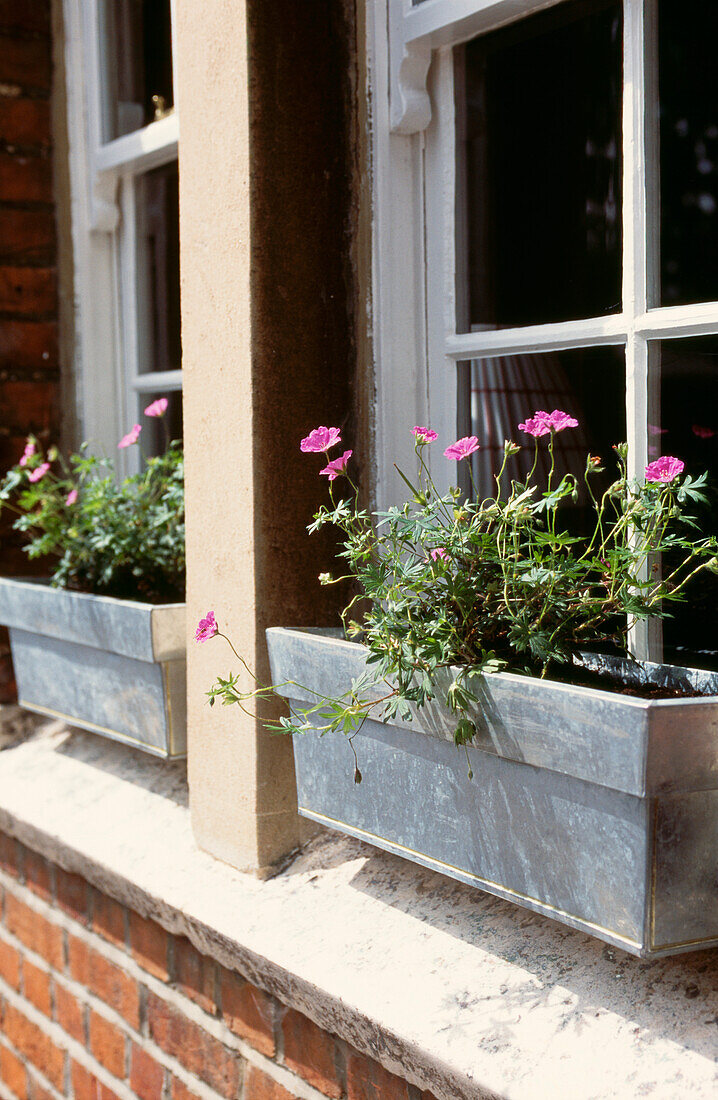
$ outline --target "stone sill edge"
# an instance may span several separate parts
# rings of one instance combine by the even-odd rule
[[[92,886],[149,919],[154,920],[170,933],[187,937],[199,952],[212,958],[228,969],[239,972],[249,981],[309,1018],[322,1029],[336,1035],[395,1074],[424,1090],[430,1090],[438,1100],[504,1100],[503,1096],[479,1086],[432,1056],[431,1052],[414,1044],[334,995],[230,938],[208,924],[186,914],[161,897],[151,894],[147,890],[114,871],[98,863],[63,840],[27,822],[0,806],[0,830],[68,872],[80,875]],[[225,866],[217,860],[218,868]]]

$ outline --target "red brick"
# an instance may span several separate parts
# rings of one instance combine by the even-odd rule
[[[0,368],[15,369],[56,368],[58,363],[57,324],[51,321],[5,320],[0,321]]]
[[[23,969],[24,995],[29,1002],[50,1018],[52,1012],[51,980],[49,973],[37,967],[26,958],[23,961]]]
[[[168,961],[169,935],[162,927],[155,922],[144,918],[134,911],[129,911],[129,937],[131,952],[137,963],[150,973],[161,980],[165,981],[169,979]]]
[[[17,879],[20,875],[20,850],[17,841],[3,833],[0,833],[0,868]]]
[[[376,1062],[352,1050],[347,1057],[347,1100],[409,1100],[409,1087],[406,1081],[386,1070]]]
[[[249,1065],[247,1069],[243,1094],[243,1100],[296,1100],[295,1094],[290,1092],[267,1075],[257,1067]]]
[[[125,909],[113,899],[101,893],[95,893],[93,905],[92,926],[93,930],[104,938],[120,947],[124,948],[126,944],[125,925]]]
[[[88,886],[86,882],[81,876],[67,872],[60,868],[56,869],[56,893],[58,906],[76,920],[84,924],[88,923]]]
[[[6,893],[5,914],[6,924],[10,932],[18,938],[24,945],[43,957],[52,968],[58,970],[62,969],[63,957],[62,930],[48,921],[41,915],[26,905],[13,895]]]
[[[133,1045],[131,1056],[130,1087],[139,1100],[159,1100],[162,1094],[164,1079],[164,1070],[147,1052]]]
[[[15,0],[0,0],[0,26],[3,30],[32,32],[46,34],[50,34],[50,3],[46,0],[25,0],[20,4]]]
[[[44,1075],[57,1089],[62,1090],[64,1085],[64,1052],[54,1045],[46,1034],[11,1005],[6,1004],[3,1025],[3,1030],[8,1040],[19,1053],[41,1071]]]
[[[136,982],[118,967],[74,936],[68,936],[70,974],[78,982],[88,988],[107,1004],[118,1012],[134,1029],[139,1027],[139,989]]]
[[[180,1081],[176,1078],[173,1078],[171,1096],[172,1100],[200,1100],[198,1094],[190,1090]]]
[[[0,34],[0,82],[19,85],[21,88],[49,92],[51,85],[51,54],[49,41],[39,38],[30,38],[26,39],[14,38],[6,34]]]
[[[52,177],[52,166],[49,158],[35,155],[4,154],[0,153],[0,201],[23,203],[53,203]]]
[[[19,991],[20,983],[20,955],[14,947],[3,940],[0,940],[0,978],[13,988]]]
[[[57,310],[57,278],[54,270],[47,268],[27,268],[12,266],[0,267],[0,311],[31,315],[36,314],[45,315]]]
[[[240,1058],[230,1052],[217,1040],[165,1002],[150,992],[148,1000],[148,1017],[149,1035],[165,1052],[177,1058],[185,1068],[225,1097],[235,1097],[240,1081]]]
[[[22,422],[25,430],[42,435],[52,429],[55,423],[55,418],[58,387],[55,382],[25,381],[0,382],[0,422],[8,426]],[[2,339],[2,328],[0,324],[0,342]]]
[[[47,861],[42,856],[30,849],[26,849],[24,855],[24,863],[25,883],[32,892],[47,901],[51,900],[52,889],[50,867]]]
[[[343,1094],[343,1088],[336,1062],[336,1045],[333,1037],[318,1027],[304,1015],[292,1010],[287,1010],[282,1023],[284,1042],[284,1060],[287,1066],[296,1072],[308,1082],[329,1097],[338,1098]]]
[[[175,942],[175,977],[178,988],[188,997],[196,1002],[208,1013],[215,1013],[215,982],[216,964],[211,958],[201,955],[188,940],[183,938]]]
[[[12,147],[30,148],[46,151],[51,147],[50,100],[19,98],[12,98],[4,96],[0,98],[0,141]]]
[[[238,974],[220,967],[220,998],[223,1018],[232,1031],[249,1042],[258,1050],[269,1057],[273,1057],[275,1053],[274,1026],[274,1007],[271,998],[266,994],[241,978]]]
[[[89,1029],[89,1046],[92,1053],[99,1063],[117,1078],[125,1078],[125,1036],[121,1030],[92,1010],[90,1014]]]
[[[9,263],[52,265],[55,257],[55,222],[53,213],[42,211],[0,210],[0,262]]]
[[[27,1082],[27,1072],[23,1063],[10,1051],[4,1047],[0,1047],[0,1081],[20,1100],[26,1100],[28,1095]]]
[[[71,1076],[74,1100],[118,1100],[117,1095],[79,1064],[73,1061],[71,1069]]]
[[[56,982],[54,991],[55,1009],[55,1020],[68,1035],[80,1043],[85,1044],[84,1006],[79,1000],[63,986]]]

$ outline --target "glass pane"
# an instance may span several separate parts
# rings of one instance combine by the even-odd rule
[[[661,305],[672,305],[718,300],[718,71],[715,58],[715,43],[718,36],[718,5],[700,0],[659,0],[660,197],[661,213]]]
[[[582,486],[587,452],[601,456],[610,477],[615,468],[611,446],[625,440],[625,356],[623,348],[607,347],[508,356],[471,362],[471,393],[472,433],[478,437],[482,448],[473,457],[473,473],[479,495],[486,496],[494,491],[493,478],[502,463],[504,439],[510,439],[522,446],[521,452],[506,464],[509,477],[522,480],[528,475],[534,459],[534,440],[518,429],[518,424],[538,410],[550,411],[557,408],[574,416],[579,422],[579,428],[566,430],[556,435],[556,474],[559,480],[567,471],[574,473]],[[548,473],[546,439],[539,443],[538,480],[545,485]],[[584,528],[582,512],[587,502],[582,499],[570,522]]]
[[[109,141],[146,125],[173,106],[171,23],[170,0],[105,0],[101,5],[103,24],[105,74],[105,140]]]
[[[142,426],[140,441],[143,451],[146,455],[157,454],[165,450],[169,440],[183,440],[182,403],[182,391],[166,391],[161,393],[138,394],[138,420]],[[147,417],[143,412],[152,402],[163,397],[168,400],[167,409],[163,417]]]
[[[139,330],[139,372],[175,370],[181,367],[178,166],[176,161],[156,169],[136,178],[137,286],[137,311]]]
[[[652,410],[649,428],[649,457],[653,460],[662,454],[676,456],[685,462],[687,472],[697,475],[707,470],[710,478],[708,504],[699,508],[691,506],[704,534],[718,534],[718,336],[656,342],[651,349],[651,365],[661,407]],[[686,591],[686,603],[671,607],[672,618],[664,621],[664,657],[667,662],[696,667],[718,669],[718,577],[705,571],[697,576]],[[663,564],[664,576],[672,563],[665,554]]]
[[[466,247],[457,251],[466,254],[468,289],[467,317],[458,319],[461,331],[578,319],[621,311],[621,193],[620,170],[621,126],[622,27],[621,4],[612,0],[573,0],[476,39],[465,47],[465,77],[463,154],[466,172]]]

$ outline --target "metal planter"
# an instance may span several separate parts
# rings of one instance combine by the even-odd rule
[[[0,623],[8,625],[20,705],[163,757],[172,758],[186,756],[186,653],[184,604],[158,605],[67,591],[34,581],[0,578]]]
[[[466,755],[452,744],[452,718],[436,704],[417,712],[413,723],[367,721],[353,741],[364,781],[354,785],[354,758],[343,734],[308,735],[293,738],[300,814],[582,930],[640,956],[668,955],[718,944],[718,698],[648,700],[503,673],[475,678],[481,701],[473,716],[479,733],[468,751],[474,778],[468,779]],[[364,668],[365,648],[320,631],[267,630],[273,682],[295,681],[281,692],[297,704],[314,701],[311,690],[327,696],[342,695]],[[694,684],[715,686],[716,676],[692,670],[682,674]],[[679,674],[666,666],[646,666],[648,676],[665,681]]]

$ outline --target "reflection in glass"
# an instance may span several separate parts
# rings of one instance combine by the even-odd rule
[[[710,478],[708,504],[699,508],[691,507],[699,522],[702,534],[718,534],[718,336],[656,342],[651,348],[651,368],[660,384],[656,388],[660,395],[660,408],[652,409],[649,427],[649,459],[670,454],[684,460],[688,474],[698,475],[707,470]],[[672,618],[664,620],[664,659],[671,663],[706,668],[718,669],[718,576],[705,572],[698,576],[688,589],[686,603],[672,607]],[[670,560],[664,555],[663,572],[670,571]]]
[[[716,67],[715,44],[718,37],[718,5],[700,0],[659,0],[660,201],[661,211],[661,305],[672,305],[718,300],[718,71]]]
[[[104,32],[105,140],[109,141],[146,125],[173,106],[171,23],[170,0],[103,0],[100,6]]]
[[[182,391],[165,391],[164,393],[138,394],[138,419],[142,425],[140,441],[144,455],[154,455],[164,451],[170,440],[183,440],[182,403]],[[147,417],[142,413],[152,402],[161,397],[167,398],[168,402],[167,410],[162,418]]]
[[[482,448],[473,457],[473,471],[478,493],[485,497],[493,492],[493,478],[502,464],[504,439],[510,439],[522,446],[520,454],[511,459],[507,468],[508,476],[522,481],[527,475],[534,460],[534,441],[516,426],[537,410],[551,411],[557,407],[579,420],[579,428],[566,430],[556,435],[556,474],[559,479],[567,472],[574,473],[582,485],[587,452],[601,456],[611,474],[615,471],[611,446],[625,439],[625,358],[623,348],[606,347],[508,356],[471,363],[471,430],[479,439]],[[548,472],[546,439],[539,444],[538,480],[545,485]],[[581,499],[579,510],[587,503]]]
[[[458,319],[463,331],[585,318],[621,310],[621,207],[620,152],[621,144],[622,14],[619,0],[572,0],[475,39],[465,46],[465,101],[458,103],[459,118],[464,111],[465,143],[459,150],[465,162],[467,225],[468,317]]]
[[[139,332],[139,372],[172,370],[181,368],[178,165],[174,162],[151,171],[136,179],[137,293]]]

